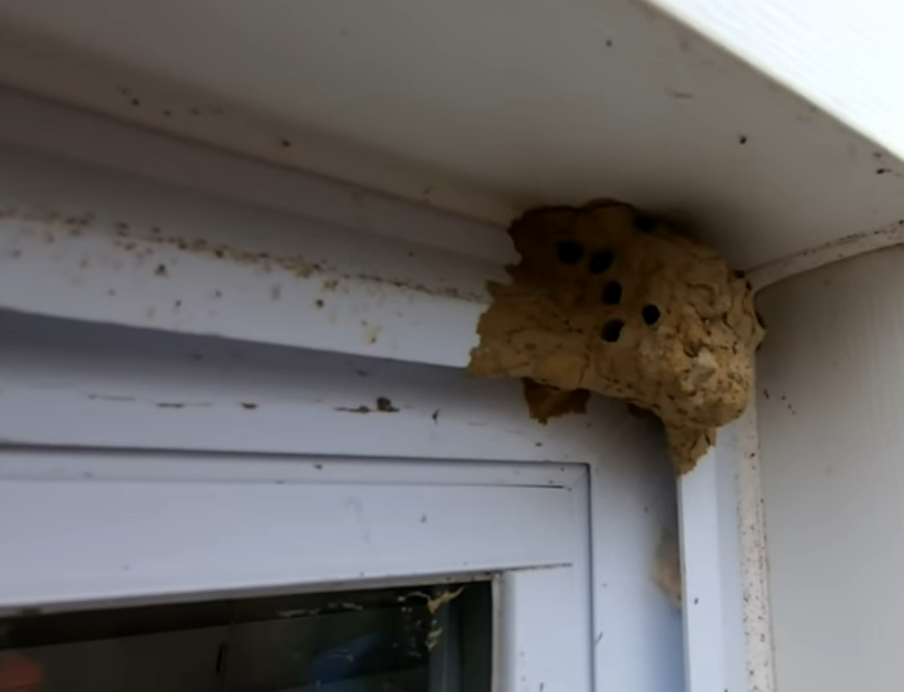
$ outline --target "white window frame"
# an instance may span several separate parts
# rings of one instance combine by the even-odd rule
[[[359,461],[321,457],[302,458],[117,452],[98,450],[19,450],[0,453],[0,541],[4,554],[4,569],[0,573],[0,613],[41,612],[233,596],[343,589],[489,578],[494,579],[495,689],[591,690],[591,614],[587,468],[580,465],[557,466]]]

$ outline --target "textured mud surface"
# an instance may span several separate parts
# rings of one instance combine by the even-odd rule
[[[514,222],[509,232],[523,261],[510,269],[512,284],[491,286],[494,301],[479,322],[480,343],[472,352],[470,373],[485,377],[517,377],[566,392],[586,390],[620,398],[656,413],[666,424],[670,454],[680,472],[689,471],[715,439],[715,429],[737,417],[747,405],[753,385],[753,353],[765,334],[755,312],[750,288],[712,249],[675,234],[665,224],[623,203],[594,202],[580,208],[558,207],[530,211]],[[553,390],[527,388],[528,402],[541,420],[559,412]],[[538,410],[534,399],[547,407]]]

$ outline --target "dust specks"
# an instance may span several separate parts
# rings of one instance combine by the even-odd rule
[[[376,399],[374,409],[366,405],[362,405],[355,407],[336,407],[334,410],[341,412],[360,414],[379,413],[395,413],[399,411],[399,408],[395,407],[389,398],[381,396]]]
[[[163,277],[168,276],[168,272],[167,268],[165,264],[158,264],[154,272],[156,276]]]
[[[218,259],[229,260],[238,264],[257,265],[267,272],[271,271],[274,266],[303,278],[311,276],[314,272],[323,270],[322,264],[315,262],[309,262],[301,255],[272,256],[267,252],[254,251],[238,248],[222,243],[215,243],[202,238],[188,238],[176,236],[164,236],[159,226],[153,226],[150,234],[130,240],[127,247],[124,240],[129,238],[128,225],[120,221],[116,234],[122,241],[118,243],[123,249],[134,250],[136,241],[171,246],[181,251],[197,253]],[[324,290],[334,290],[338,283],[338,279],[332,279],[332,284],[325,282]]]
[[[276,284],[270,287],[270,297],[272,301],[279,301],[281,297],[282,293],[282,284]]]
[[[130,396],[99,394],[91,394],[86,397],[90,400],[98,400],[116,402],[134,402],[135,398]]]
[[[744,134],[740,134],[739,136],[738,134],[738,143],[741,145],[745,145],[748,141],[748,136]]]
[[[243,408],[247,410],[254,410],[258,408],[258,404],[253,403],[241,402],[242,409]]]
[[[400,410],[398,408],[394,407],[390,399],[386,397],[378,397],[376,401],[377,410],[381,412],[397,412]]]
[[[694,94],[690,92],[669,87],[667,90],[668,95],[672,98],[679,100],[694,100]]]
[[[366,414],[371,413],[371,409],[367,405],[363,405],[356,407],[336,407],[334,410],[338,412],[354,413],[359,414]]]
[[[374,325],[365,326],[363,333],[363,340],[365,344],[372,345],[376,343],[382,330],[382,327]]]

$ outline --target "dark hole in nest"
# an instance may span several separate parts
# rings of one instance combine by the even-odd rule
[[[601,335],[603,340],[607,342],[617,342],[624,326],[624,322],[621,320],[610,320],[604,324]]]
[[[658,321],[661,315],[659,308],[651,303],[642,307],[642,316],[646,324],[652,326]]]
[[[612,281],[608,283],[603,287],[602,296],[602,302],[607,305],[617,305],[620,301],[622,293],[622,288],[619,282]]]
[[[580,261],[584,253],[583,247],[578,242],[567,240],[558,243],[557,248],[557,256],[560,261],[565,264],[572,265]]]
[[[593,274],[598,274],[603,272],[611,266],[614,260],[614,253],[610,250],[604,250],[596,253],[592,256],[589,265],[589,271]]]
[[[651,232],[657,224],[656,218],[645,213],[637,212],[634,217],[633,222],[635,228],[639,231],[645,233]]]

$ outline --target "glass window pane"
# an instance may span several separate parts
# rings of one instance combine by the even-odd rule
[[[169,692],[453,692],[490,692],[492,651],[492,599],[489,581],[472,583],[324,593],[46,615],[32,615],[0,620],[0,692],[146,692],[162,690]]]

